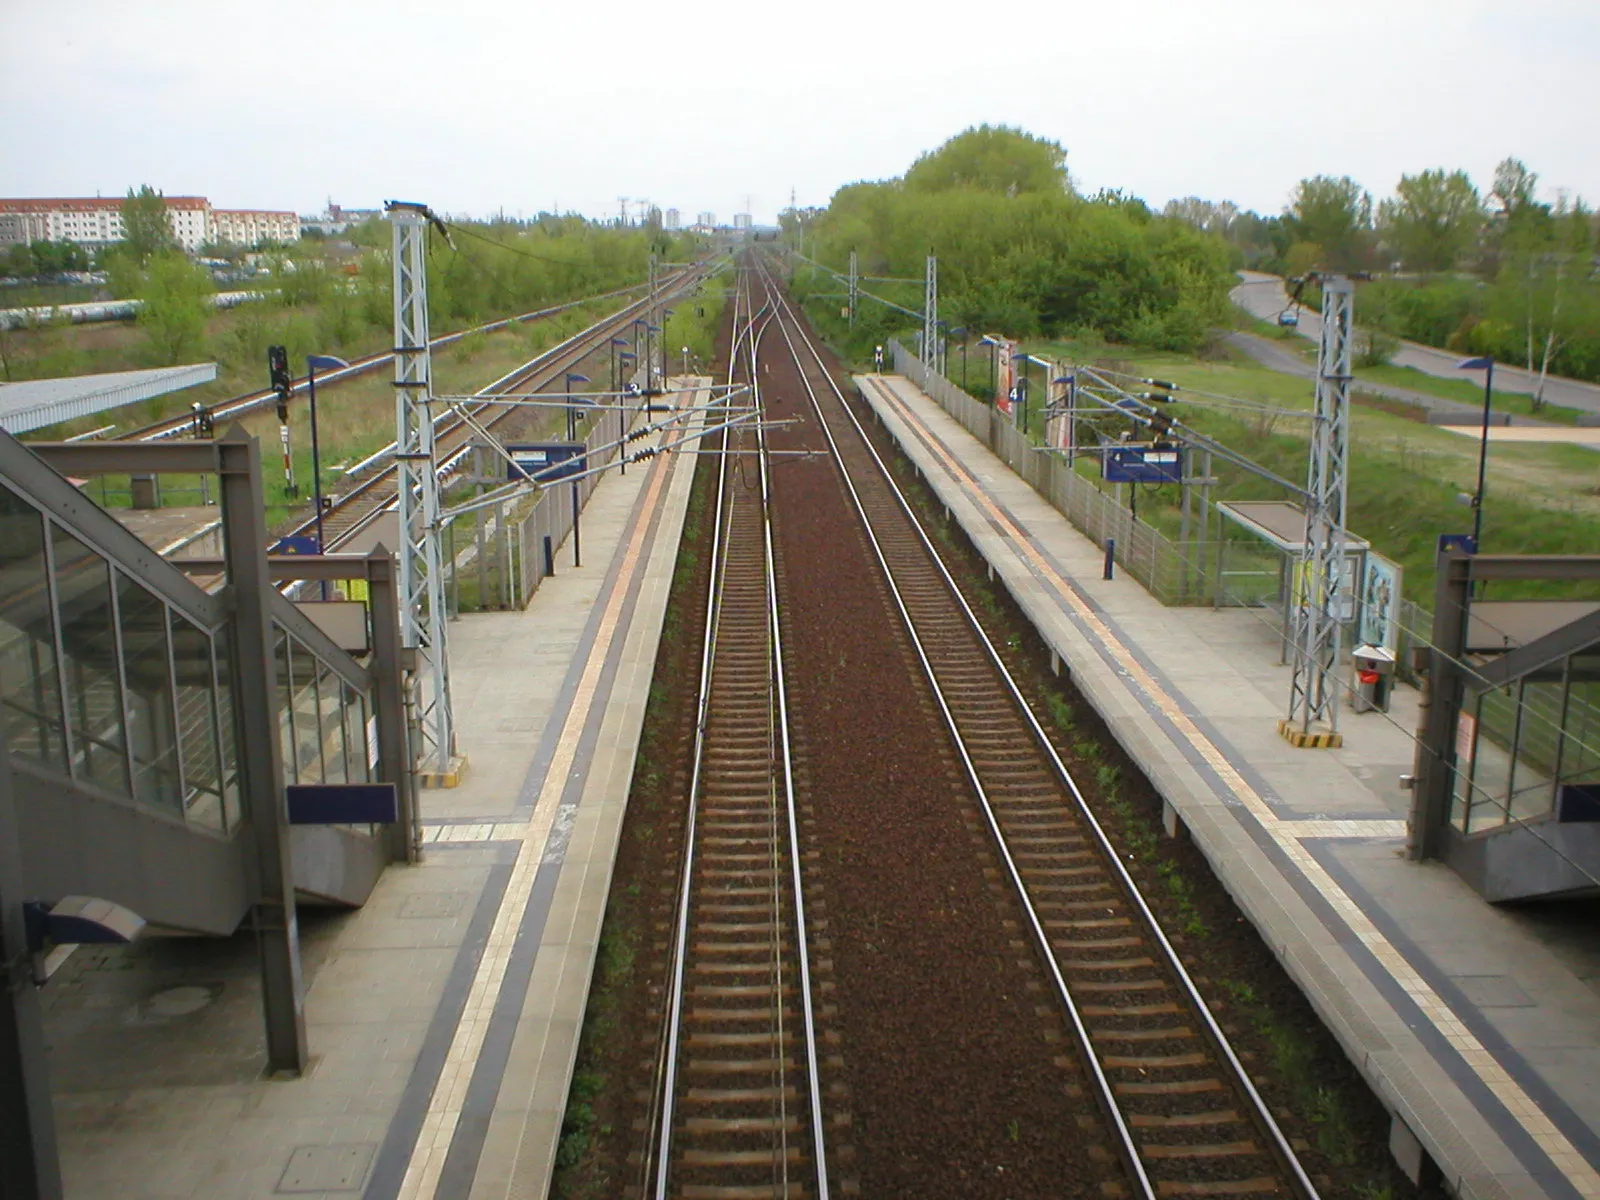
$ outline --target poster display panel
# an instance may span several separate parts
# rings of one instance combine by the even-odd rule
[[[1401,600],[1402,568],[1396,563],[1370,550],[1366,553],[1360,596],[1361,612],[1358,639],[1360,643],[1380,646],[1394,653],[1398,653],[1399,605]]]

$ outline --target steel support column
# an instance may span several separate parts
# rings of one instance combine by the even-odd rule
[[[1315,732],[1337,734],[1339,701],[1337,673],[1340,638],[1340,587],[1344,584],[1349,437],[1349,386],[1351,374],[1353,284],[1346,278],[1330,277],[1323,282],[1323,315],[1308,473],[1305,538],[1297,572],[1290,589],[1294,615],[1294,665],[1287,724],[1303,736]]]
[[[431,401],[431,362],[426,285],[426,231],[430,216],[425,206],[393,202],[385,206],[393,226],[396,440],[398,521],[402,542],[397,554],[402,644],[415,650],[422,689],[419,718],[423,744],[417,748],[425,766],[448,772],[456,749],[452,716],[447,639],[447,619],[440,539],[440,503]]]
[[[259,443],[236,424],[216,442],[227,580],[234,604],[233,672],[239,760],[255,857],[257,889],[254,917],[260,951],[269,1070],[298,1074],[307,1066],[308,1052],[302,997],[295,898],[277,708],[277,665],[268,600],[271,589]]]
[[[0,732],[0,972],[0,1119],[0,1178],[5,1196],[24,1200],[60,1200],[63,1194],[48,1073],[48,1059],[40,1003],[33,977],[23,905],[25,894],[10,761]]]
[[[849,328],[853,330],[856,319],[859,291],[859,272],[858,255],[856,251],[852,250],[849,255],[848,278],[848,320]]]
[[[380,544],[367,555],[365,566],[372,632],[373,719],[376,727],[378,779],[396,783],[399,802],[397,820],[388,832],[390,861],[416,862],[419,858],[418,809],[411,749],[408,742],[404,697],[405,680],[402,659],[399,607],[393,555]]]
[[[931,370],[938,370],[938,306],[937,257],[931,254],[926,257],[925,274],[925,287],[921,357],[923,363]]]

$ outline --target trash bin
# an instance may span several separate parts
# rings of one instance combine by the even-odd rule
[[[1353,708],[1356,713],[1373,710],[1388,711],[1395,670],[1395,658],[1393,653],[1383,647],[1365,644],[1356,647],[1351,658],[1355,683]]]

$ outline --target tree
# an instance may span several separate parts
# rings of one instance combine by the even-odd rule
[[[1293,241],[1321,246],[1327,259],[1319,265],[1336,270],[1348,270],[1360,267],[1368,256],[1372,213],[1371,195],[1351,178],[1320,175],[1300,181],[1283,216]]]
[[[1509,156],[1497,165],[1490,196],[1499,202],[1502,214],[1508,217],[1533,205],[1538,176],[1532,172],[1520,160]]]
[[[1408,268],[1423,272],[1450,271],[1475,243],[1483,218],[1483,208],[1478,192],[1464,172],[1433,169],[1414,175],[1402,175],[1393,199],[1384,201],[1379,208],[1379,225],[1388,246]]]
[[[209,310],[206,298],[212,291],[209,274],[178,251],[169,251],[150,258],[137,293],[142,302],[137,321],[146,332],[150,349],[158,365],[173,365],[199,354],[203,346],[206,320]]]
[[[919,157],[905,174],[904,183],[908,191],[939,192],[957,189],[974,189],[1014,196],[1026,193],[1061,194],[1069,189],[1065,149],[1055,142],[1030,135],[1017,128],[983,125],[965,130],[936,149]]]
[[[144,184],[135,192],[131,187],[121,207],[124,237],[122,247],[136,265],[143,268],[154,256],[178,249],[163,194]]]

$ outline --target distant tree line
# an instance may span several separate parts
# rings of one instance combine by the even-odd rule
[[[1516,157],[1500,162],[1485,195],[1464,171],[1438,168],[1400,177],[1393,195],[1374,204],[1372,195],[1352,178],[1321,175],[1300,181],[1281,215],[1264,217],[1231,204],[1190,197],[1168,203],[1163,212],[1223,241],[1237,265],[1296,276],[1315,269],[1373,273],[1375,280],[1362,286],[1357,301],[1357,320],[1401,337],[1521,364],[1527,369],[1600,380],[1600,276],[1596,270],[1600,220],[1581,198],[1558,197],[1553,204],[1538,200],[1538,176]]]
[[[1227,320],[1231,257],[1228,245],[1185,220],[1154,213],[1143,202],[1109,190],[1087,198],[1074,191],[1062,146],[1014,128],[982,126],[967,130],[914,162],[902,178],[848,185],[836,192],[826,210],[788,211],[781,217],[790,239],[803,244],[803,254],[843,273],[854,250],[864,277],[914,282],[862,285],[911,309],[921,309],[925,255],[938,256],[940,317],[950,329],[1024,336],[1092,329],[1109,339],[1157,348],[1195,351]],[[854,337],[861,347],[916,323],[903,313],[863,300]],[[812,311],[837,336],[838,283],[818,273],[799,272],[796,292],[813,298]]]

